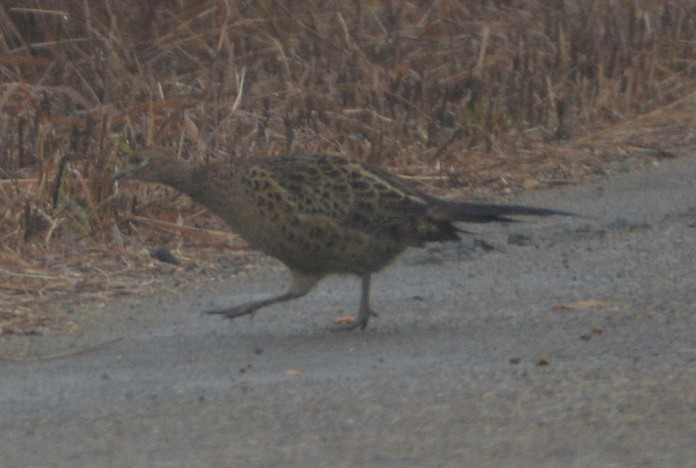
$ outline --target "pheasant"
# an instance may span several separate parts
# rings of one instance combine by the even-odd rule
[[[372,315],[378,315],[370,308],[370,286],[372,274],[384,268],[406,248],[432,242],[457,241],[463,231],[454,223],[514,222],[510,216],[529,216],[572,215],[566,211],[516,205],[470,203],[438,198],[425,194],[413,184],[387,171],[335,155],[321,154],[297,154],[273,156],[262,159],[190,165],[171,150],[160,147],[146,147],[129,155],[123,168],[115,174],[115,178],[130,178],[166,184],[186,194],[218,216],[255,248],[279,260],[289,268],[292,278],[290,288],[282,294],[235,306],[206,312],[231,319],[250,314],[264,307],[304,296],[325,276],[333,273],[358,275],[361,279],[361,295],[357,318],[353,325],[364,329]]]

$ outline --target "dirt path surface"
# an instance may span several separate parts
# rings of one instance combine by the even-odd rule
[[[110,304],[105,311],[84,310],[76,330],[37,337],[9,337],[0,343],[0,463],[4,466],[307,466],[539,466],[691,466],[696,453],[696,157],[686,156],[631,174],[613,176],[591,186],[561,189],[527,196],[516,201],[573,210],[588,218],[548,219],[509,226],[473,227],[477,234],[458,243],[411,251],[374,279],[373,306],[380,314],[365,331],[332,333],[334,316],[355,311],[359,292],[357,279],[331,278],[302,300],[264,310],[251,319],[225,321],[198,313],[213,301],[217,304],[249,300],[253,294],[280,291],[287,277],[272,261],[251,274],[166,297]]]

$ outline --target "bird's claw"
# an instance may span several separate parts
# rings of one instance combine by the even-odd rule
[[[352,319],[350,321],[346,320],[341,320],[338,327],[336,327],[334,331],[349,331],[354,329],[359,328],[363,331],[367,326],[369,321],[369,317],[373,316],[378,317],[379,315],[375,312],[370,309],[365,310],[367,311],[360,311],[357,317],[349,317]]]
[[[204,314],[209,315],[221,315],[223,318],[231,320],[245,315],[251,315],[258,309],[250,307],[240,306],[229,309],[212,310],[206,311],[205,310]]]

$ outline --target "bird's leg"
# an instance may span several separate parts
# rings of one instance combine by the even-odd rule
[[[240,316],[252,314],[259,309],[276,303],[288,301],[301,296],[289,291],[283,294],[266,298],[262,300],[249,302],[229,308],[209,310],[204,313],[212,315],[221,315],[228,319],[233,319]]]
[[[211,310],[205,313],[215,315],[222,315],[226,318],[231,319],[245,315],[249,315],[262,308],[274,304],[284,302],[301,297],[307,294],[321,278],[320,276],[307,275],[292,271],[292,282],[288,291],[280,295],[270,297],[257,301],[253,301],[230,308]]]
[[[361,277],[362,284],[360,304],[357,317],[354,321],[346,322],[334,331],[344,331],[353,330],[358,327],[362,330],[364,330],[368,323],[370,316],[378,316],[378,314],[371,309],[369,303],[369,299],[371,276],[372,275],[368,274]]]
[[[377,316],[377,313],[371,310],[369,303],[370,288],[371,280],[371,274],[366,275],[361,277],[362,284],[361,285],[361,297],[357,320],[357,324],[361,330],[365,329],[368,323],[370,316]]]

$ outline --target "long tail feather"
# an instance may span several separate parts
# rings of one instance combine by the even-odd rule
[[[508,216],[551,216],[555,215],[568,216],[576,216],[569,212],[558,210],[517,205],[482,204],[452,201],[448,200],[435,199],[429,210],[429,214],[434,218],[452,221],[479,223],[498,222],[515,222],[516,220]]]

